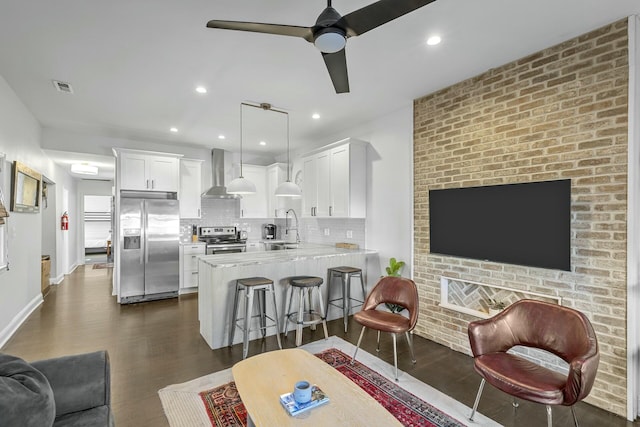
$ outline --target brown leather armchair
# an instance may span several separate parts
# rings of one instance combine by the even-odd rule
[[[578,426],[573,405],[587,396],[591,389],[596,375],[599,362],[599,350],[596,336],[591,324],[585,315],[573,309],[545,302],[525,299],[508,306],[504,311],[489,319],[471,322],[467,328],[472,352],[474,357],[474,368],[482,378],[470,418],[473,419],[486,381],[502,391],[515,397],[546,405],[548,426],[552,427],[552,416],[551,405],[570,405],[575,425]],[[565,375],[534,363],[529,360],[506,351],[517,345],[541,349],[553,353],[568,363],[568,373]]]
[[[418,316],[418,299],[417,288],[414,282],[408,278],[385,276],[379,281],[367,297],[360,312],[354,313],[354,319],[363,326],[357,344],[351,363],[354,361],[365,331],[367,327],[378,331],[377,342],[377,351],[379,351],[380,331],[392,333],[394,352],[395,379],[398,380],[396,339],[397,334],[405,333],[411,352],[412,362],[416,363],[412,341],[409,332],[415,328]],[[403,306],[409,312],[409,318],[399,314],[375,309],[383,302]]]

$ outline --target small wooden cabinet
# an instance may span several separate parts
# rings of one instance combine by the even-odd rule
[[[201,197],[202,187],[201,178],[202,160],[190,159],[180,159],[180,187],[179,194],[180,218],[201,218]]]
[[[183,293],[196,292],[199,284],[198,267],[198,256],[206,254],[206,247],[205,243],[180,244],[179,259],[179,268],[180,272],[179,285],[179,293]]]
[[[366,217],[366,143],[352,139],[345,139],[308,155],[303,158],[303,216],[361,218]]]
[[[50,286],[50,279],[51,263],[49,255],[43,255],[41,258],[41,290],[43,297],[49,292]]]

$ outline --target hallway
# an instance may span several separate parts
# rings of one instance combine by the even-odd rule
[[[93,269],[91,265],[79,267],[59,285],[53,286],[45,301],[19,329],[2,351],[30,360],[35,360],[103,349],[108,350],[111,362],[112,404],[117,426],[168,426],[157,393],[160,388],[185,381],[230,367],[241,358],[241,345],[212,351],[200,336],[197,315],[197,293],[174,299],[123,306],[118,305],[111,293],[111,269]],[[419,337],[414,337],[417,365],[411,364],[406,343],[399,339],[399,368],[469,406],[473,404],[480,378],[474,371],[469,357]],[[543,406],[522,402],[517,411],[512,410],[510,397],[487,386],[478,410],[506,426],[545,426],[545,411]],[[584,403],[575,406],[580,426],[640,426]],[[358,324],[350,324],[348,333],[342,332],[342,319],[329,322],[329,332],[355,344],[360,330]],[[554,426],[572,426],[569,408],[554,408]],[[253,341],[248,354],[277,348],[275,337],[261,341]],[[383,336],[380,357],[393,364],[391,339]],[[375,333],[367,333],[362,348],[375,355]],[[322,337],[321,327],[312,332],[307,328],[304,335],[305,343]],[[285,347],[294,347],[294,334],[289,332],[289,337],[282,342]]]

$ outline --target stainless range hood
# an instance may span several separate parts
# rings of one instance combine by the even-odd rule
[[[212,163],[212,187],[200,195],[204,198],[229,199],[238,199],[241,197],[236,194],[228,194],[224,182],[224,174],[225,170],[224,161],[224,150],[220,149],[212,149],[211,153]]]

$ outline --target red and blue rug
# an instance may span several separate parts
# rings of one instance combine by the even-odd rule
[[[460,427],[465,425],[409,392],[401,388],[397,384],[357,361],[351,366],[350,356],[332,347],[315,355],[336,369],[355,383],[371,396],[397,418],[399,422],[406,426],[437,427]],[[247,426],[247,414],[234,382],[231,382],[200,393],[201,397],[213,426],[218,427]]]

